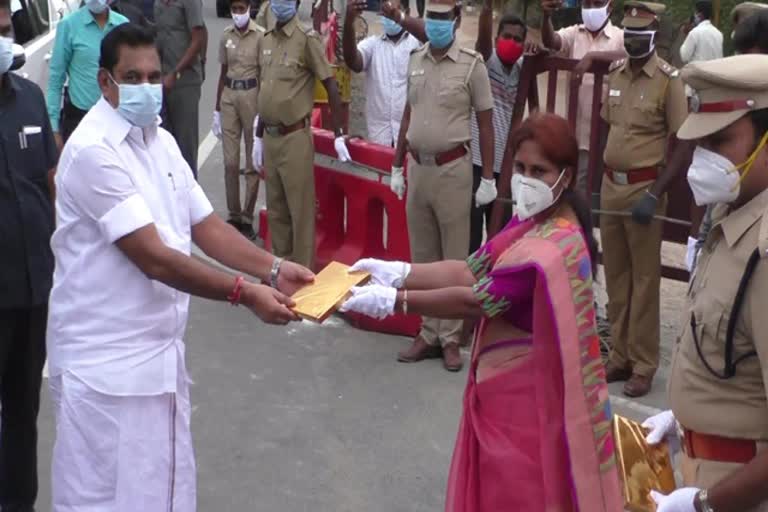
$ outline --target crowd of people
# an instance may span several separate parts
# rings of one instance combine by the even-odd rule
[[[647,419],[649,444],[680,436],[684,487],[666,496],[654,492],[659,512],[768,511],[767,357],[761,307],[768,276],[761,261],[768,249],[768,9],[749,2],[734,9],[734,56],[723,58],[723,36],[712,23],[713,6],[698,0],[679,54],[686,66],[680,71],[657,55],[657,37],[665,5],[634,0],[624,2],[620,28],[611,22],[612,0],[582,0],[582,23],[555,30],[552,19],[562,0],[541,0],[541,44],[531,44],[526,23],[513,13],[501,14],[494,28],[491,2],[481,9],[475,49],[464,48],[456,41],[463,10],[455,0],[419,2],[419,17],[395,0],[381,5],[382,33],[356,42],[353,26],[366,3],[348,0],[341,49],[349,70],[366,73],[366,119],[371,142],[395,148],[389,188],[406,206],[412,262],[361,260],[351,268],[371,273],[371,284],[357,288],[340,309],[381,318],[400,312],[423,315],[421,331],[397,359],[406,364],[439,357],[448,371],[461,370],[464,325],[475,331],[464,408],[448,481],[446,511],[622,511],[623,503],[613,444],[607,383],[620,382],[629,398],[647,395],[659,365],[662,220],[675,177],[686,175],[696,207],[686,261],[691,274],[669,381],[670,410]],[[196,489],[184,340],[190,295],[244,306],[268,324],[298,322],[290,295],[314,280],[315,224],[314,153],[310,120],[318,81],[327,91],[338,159],[351,160],[343,131],[340,93],[320,35],[297,19],[297,0],[269,0],[252,20],[248,0],[230,0],[232,23],[221,35],[217,49],[220,67],[211,131],[223,141],[227,220],[218,217],[197,180],[198,119],[208,37],[200,0],[157,0],[151,17],[107,0],[89,0],[58,25],[47,92],[13,72],[23,63],[23,49],[14,44],[9,0],[0,0],[0,213],[4,264],[0,268],[0,511],[32,512],[38,491],[36,426],[43,366],[47,356],[56,428],[52,467],[52,500],[54,512],[196,510]],[[511,125],[526,56],[544,52],[578,60],[572,74],[580,83],[576,131],[559,115],[533,112],[513,131]],[[594,159],[604,161],[600,198],[600,234],[612,345],[607,361],[602,360],[593,287],[599,255],[587,193]],[[254,210],[260,182],[264,180],[272,253],[252,244]],[[492,208],[507,179],[515,207],[510,221],[500,231],[492,228]],[[608,127],[604,153],[594,155],[591,116],[597,109]],[[594,105],[594,70],[598,62],[609,67],[601,105]],[[212,259],[239,273],[233,276],[190,257],[193,243]],[[245,203],[241,203],[241,146],[245,142]]]

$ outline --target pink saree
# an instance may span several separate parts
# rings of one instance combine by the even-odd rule
[[[580,227],[560,217],[541,224],[514,221],[467,260],[478,280],[474,290],[486,313],[476,334],[463,411],[448,482],[446,512],[621,512],[623,508],[611,431],[611,414],[595,322],[590,257]]]

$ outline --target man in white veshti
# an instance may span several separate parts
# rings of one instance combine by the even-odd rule
[[[57,425],[52,468],[53,512],[192,512],[196,507],[195,466],[190,430],[190,405],[182,339],[187,321],[189,294],[245,306],[266,322],[284,324],[297,319],[287,295],[314,278],[308,269],[277,259],[254,246],[215,214],[171,135],[159,126],[158,114],[162,103],[162,72],[152,34],[135,25],[127,24],[114,29],[102,42],[98,80],[103,96],[77,128],[64,148],[57,174],[57,228],[51,243],[56,261],[47,336],[52,395]],[[191,241],[211,257],[229,267],[270,282],[272,287],[254,284],[216,270],[190,257]]]

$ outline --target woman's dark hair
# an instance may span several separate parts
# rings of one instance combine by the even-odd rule
[[[523,30],[523,38],[527,37],[527,26],[521,18],[515,14],[510,12],[506,12],[508,13],[503,14],[498,23],[497,28],[497,36],[500,34],[504,26],[507,25],[520,26]]]
[[[556,166],[561,169],[570,168],[572,172],[572,178],[568,186],[562,193],[563,199],[570,205],[577,217],[583,232],[591,258],[593,275],[596,275],[598,256],[598,245],[594,237],[591,210],[586,200],[574,188],[577,180],[578,166],[578,143],[566,119],[552,113],[540,113],[527,118],[515,132],[512,137],[510,149],[513,153],[517,152],[522,143],[529,140],[536,142],[546,157]]]
[[[733,43],[735,51],[739,53],[748,53],[757,48],[760,53],[764,53],[768,54],[768,9],[762,10],[753,13],[740,22],[736,28]]]
[[[99,66],[107,70],[111,73],[118,62],[120,49],[123,45],[131,48],[148,47],[155,47],[155,38],[153,32],[136,24],[130,23],[125,23],[111,30],[104,38],[101,44]]]

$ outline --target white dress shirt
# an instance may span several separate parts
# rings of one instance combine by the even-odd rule
[[[191,248],[191,227],[209,216],[214,210],[182,156],[173,137],[157,124],[145,129],[133,126],[102,98],[85,117],[67,143],[61,157],[56,178],[57,198],[56,203],[57,227],[51,242],[56,264],[50,301],[47,339],[50,374],[55,377],[69,371],[98,392],[119,396],[152,395],[177,392],[178,357],[184,353],[183,337],[187,322],[189,295],[150,279],[114,244],[117,240],[149,224],[154,224],[163,243],[189,256]]]
[[[390,146],[396,143],[406,102],[407,74],[410,53],[422,45],[415,37],[405,31],[398,40],[392,41],[386,34],[371,36],[360,42],[357,48],[362,57],[363,69],[366,73],[366,111],[368,134],[368,139],[381,145]]]
[[[703,20],[690,31],[680,49],[681,60],[686,64],[693,62],[713,60],[718,59],[723,57],[723,34],[708,20]]]

